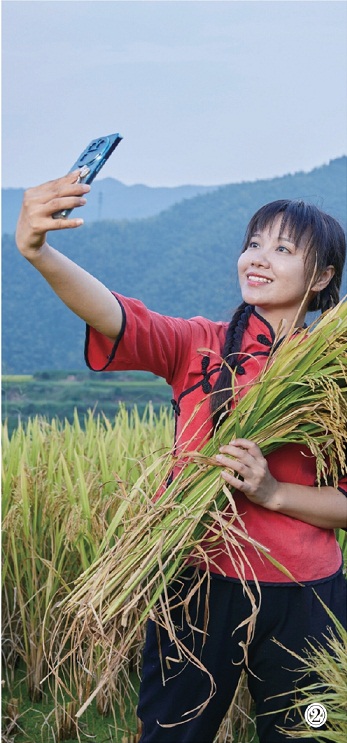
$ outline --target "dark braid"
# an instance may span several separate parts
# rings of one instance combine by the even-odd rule
[[[223,359],[221,370],[213,389],[211,396],[211,408],[213,416],[213,424],[215,430],[230,407],[232,376],[232,372],[236,369],[238,362],[238,354],[240,354],[243,335],[248,323],[249,317],[252,311],[253,307],[243,301],[236,310],[228,327],[225,341],[222,353]]]

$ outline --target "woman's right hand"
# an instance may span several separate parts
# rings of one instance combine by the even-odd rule
[[[17,246],[22,255],[30,260],[38,254],[46,241],[46,233],[51,230],[56,230],[76,228],[83,224],[83,219],[76,217],[53,219],[53,214],[63,209],[70,209],[82,206],[86,203],[85,195],[90,191],[90,185],[78,182],[79,169],[59,178],[48,182],[40,186],[29,189],[25,192],[16,230],[16,240]]]
[[[97,279],[63,254],[51,247],[46,241],[46,232],[79,227],[84,221],[77,217],[55,219],[52,215],[58,211],[82,206],[86,200],[83,196],[90,191],[90,186],[77,181],[79,174],[78,170],[63,177],[26,191],[17,225],[16,240],[19,251],[41,274],[64,303],[68,307],[88,324],[112,340],[118,336],[122,327],[123,317],[120,305],[111,292]]]

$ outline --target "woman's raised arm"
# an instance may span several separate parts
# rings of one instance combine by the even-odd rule
[[[52,215],[58,211],[82,206],[85,202],[85,196],[90,190],[90,186],[77,181],[79,170],[62,177],[26,191],[16,229],[16,243],[21,254],[39,271],[62,301],[77,315],[87,323],[114,340],[120,332],[122,321],[122,314],[119,304],[109,290],[100,281],[49,245],[46,240],[46,232],[79,227],[84,221],[78,217],[54,219]]]

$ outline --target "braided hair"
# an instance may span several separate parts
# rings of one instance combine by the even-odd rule
[[[223,414],[228,410],[231,396],[231,386],[232,374],[237,370],[243,335],[248,323],[249,317],[252,311],[253,307],[245,302],[242,302],[236,310],[230,323],[227,330],[226,337],[222,353],[223,361],[219,375],[215,384],[211,398],[211,404],[213,415],[213,423],[215,430],[223,417]]]
[[[313,205],[300,200],[276,200],[260,208],[251,219],[246,231],[242,252],[246,250],[253,234],[271,228],[276,218],[281,214],[280,234],[286,231],[297,247],[304,243],[305,268],[308,281],[319,275],[329,266],[333,266],[335,272],[328,285],[320,292],[314,294],[306,310],[324,312],[338,303],[343,269],[346,253],[346,240],[341,226],[336,220]],[[230,406],[232,391],[232,375],[237,369],[243,334],[252,311],[252,306],[242,302],[235,312],[229,325],[222,353],[223,359],[220,372],[211,395],[211,407],[214,429],[218,427]]]

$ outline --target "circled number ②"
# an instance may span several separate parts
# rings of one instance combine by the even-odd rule
[[[317,728],[321,727],[326,722],[327,718],[327,713],[326,709],[323,704],[317,703],[312,703],[306,708],[305,713],[305,719],[307,723],[310,727]]]

